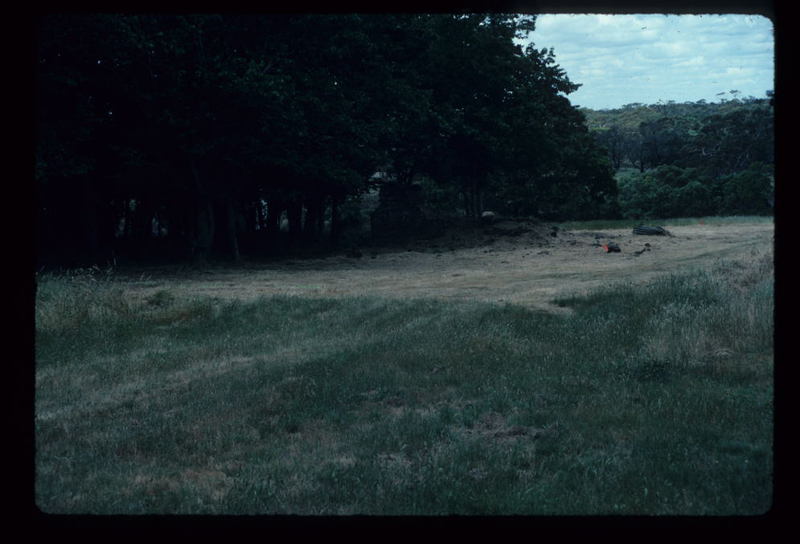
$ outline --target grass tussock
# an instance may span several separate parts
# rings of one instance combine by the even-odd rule
[[[764,513],[771,506],[773,272],[771,258],[755,254],[751,260],[665,277],[645,286],[624,285],[559,302],[576,310],[567,316],[555,316],[512,305],[370,298],[328,299],[273,297],[246,303],[177,298],[166,290],[134,305],[112,278],[40,277],[37,295],[36,494],[38,507],[56,513],[355,514],[547,514],[732,515]]]
[[[36,315],[36,332],[47,332],[52,334],[67,333],[80,328],[86,323],[107,320],[123,319],[131,315],[130,308],[122,295],[122,290],[114,286],[110,279],[111,271],[102,272],[98,267],[74,270],[55,276],[45,276],[43,281],[37,282]]]

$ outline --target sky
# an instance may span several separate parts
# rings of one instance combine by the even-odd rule
[[[571,82],[583,84],[580,89],[567,96],[573,105],[595,109],[610,109],[633,103],[653,104],[670,101],[680,102],[704,100],[712,102],[739,97],[765,98],[767,90],[774,90],[774,38],[772,21],[760,15],[688,15],[630,14],[597,15],[545,14],[537,16],[536,29],[529,37],[537,49],[553,48],[556,62],[565,71]],[[738,95],[731,95],[730,90],[740,91]]]

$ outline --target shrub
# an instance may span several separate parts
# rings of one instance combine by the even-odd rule
[[[35,320],[37,332],[47,332],[62,333],[75,330],[94,320],[110,320],[130,314],[130,308],[123,295],[122,289],[111,280],[109,271],[103,272],[97,267],[73,270],[59,275],[41,275],[37,277],[36,308]]]
[[[722,177],[719,182],[722,191],[721,208],[720,213],[735,215],[751,214],[756,215],[767,215],[772,213],[772,207],[771,203],[774,196],[774,183],[773,166],[761,163],[753,163],[745,170],[737,173]]]
[[[706,185],[696,180],[688,183],[676,191],[675,198],[675,203],[680,215],[690,216],[695,217],[699,216],[712,215],[717,211],[716,203],[713,197],[712,189]]]
[[[695,168],[682,168],[672,165],[663,165],[646,172],[627,172],[618,176],[619,204],[623,218],[638,219],[714,215],[720,212],[718,191],[719,187],[714,185],[702,171]]]

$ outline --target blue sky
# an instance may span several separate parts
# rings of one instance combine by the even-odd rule
[[[546,14],[538,16],[535,31],[529,35],[537,49],[553,47],[557,64],[563,68],[572,82],[584,85],[568,97],[572,104],[595,109],[612,108],[635,102],[650,104],[671,100],[678,102],[705,100],[711,102],[732,98],[730,90],[739,90],[739,97],[765,97],[765,91],[774,89],[774,39],[772,22],[767,18],[757,15],[675,15],[641,14],[633,15]]]

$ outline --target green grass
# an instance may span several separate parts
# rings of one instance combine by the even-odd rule
[[[709,225],[731,225],[748,223],[772,223],[774,220],[772,216],[706,216],[708,217],[686,218],[640,219],[597,220],[577,221],[568,221],[557,224],[562,230],[585,230],[608,229],[630,229],[638,225],[660,226],[664,227],[685,226],[702,224]]]
[[[37,295],[36,501],[44,512],[110,514],[175,513],[196,514],[291,514],[758,515],[770,509],[772,488],[772,262],[765,257],[746,264],[718,263],[717,267],[660,279],[647,286],[622,285],[590,296],[557,301],[575,309],[570,316],[558,316],[511,305],[369,298],[324,299],[273,297],[247,303],[178,298],[166,290],[139,304],[125,300],[119,284],[86,276],[40,276]]]

